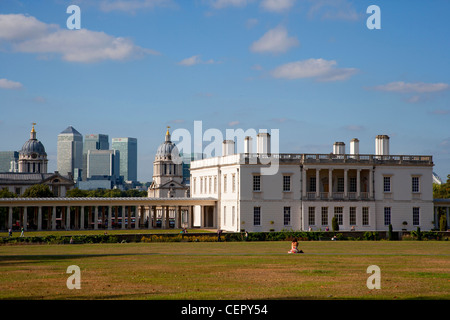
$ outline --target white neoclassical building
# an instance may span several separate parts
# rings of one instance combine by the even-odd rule
[[[194,212],[199,220],[206,221],[211,220],[214,227],[229,231],[245,231],[317,230],[331,229],[331,219],[336,216],[341,231],[386,231],[391,223],[394,230],[415,230],[419,227],[423,230],[429,230],[434,227],[432,184],[432,174],[433,164],[431,156],[413,155],[391,155],[389,151],[389,137],[381,134],[375,138],[375,154],[363,155],[359,153],[359,140],[354,138],[350,143],[350,152],[346,154],[344,142],[335,142],[331,154],[270,154],[270,134],[261,133],[256,136],[256,153],[252,152],[252,138],[246,136],[244,149],[244,153],[235,154],[235,141],[226,140],[223,144],[223,155],[191,162],[191,198],[216,198],[217,204],[213,212]],[[278,166],[275,174],[264,174],[263,169],[269,167],[268,158]]]

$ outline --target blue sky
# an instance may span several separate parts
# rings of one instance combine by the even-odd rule
[[[173,0],[30,1],[0,0],[0,150],[19,150],[28,137],[32,121],[37,123],[36,130],[49,155],[49,171],[56,170],[56,136],[70,124],[82,134],[103,133],[113,137],[134,137],[138,139],[138,178],[142,181],[151,181],[152,164],[157,147],[164,139],[165,127],[192,129],[195,120],[203,121],[203,128],[234,129],[280,129],[280,153],[331,153],[334,141],[344,141],[349,152],[349,141],[356,136],[360,141],[360,153],[374,154],[376,134],[389,134],[391,154],[415,154],[434,155],[435,171],[444,180],[450,172],[450,25],[448,21],[450,2],[445,0],[426,1],[274,0]],[[381,30],[368,30],[366,8],[373,3],[381,8]],[[68,30],[66,9],[72,3],[81,8],[81,30]]]

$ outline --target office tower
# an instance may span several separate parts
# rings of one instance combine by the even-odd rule
[[[88,150],[87,157],[87,178],[89,179],[99,177],[111,177],[112,180],[119,178],[120,166],[120,155],[119,151],[115,150]]]
[[[109,148],[109,136],[105,134],[88,134],[84,136],[83,155],[82,157],[83,165],[82,180],[86,181],[87,177],[87,155],[89,150],[108,150]]]
[[[0,151],[0,172],[17,172],[18,170],[18,165],[19,153],[16,151]]]
[[[71,126],[68,127],[58,135],[57,150],[57,169],[60,174],[64,176],[69,174],[73,177],[75,176],[75,172],[77,172],[82,169],[82,160],[83,142],[83,138],[81,134],[75,129]]]
[[[120,151],[120,175],[124,177],[124,181],[137,181],[137,138],[112,138],[112,149]]]

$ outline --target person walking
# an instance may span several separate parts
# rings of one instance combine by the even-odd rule
[[[22,226],[21,231],[20,237],[24,237],[24,229]]]

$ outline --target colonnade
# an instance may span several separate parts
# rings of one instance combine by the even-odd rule
[[[71,200],[64,204],[64,199],[56,198],[49,202],[43,199],[0,199],[0,213],[4,215],[0,229],[14,229],[23,227],[25,231],[30,230],[69,230],[104,229],[108,230],[117,229],[150,229],[159,228],[163,229],[174,228],[193,228],[193,207],[197,205],[201,207],[208,206],[215,206],[215,201],[209,200],[205,203],[195,204],[190,200],[184,202],[171,197],[172,201],[159,201],[140,201],[145,203],[140,205],[137,200],[132,203],[121,203],[112,199],[108,201],[92,202]]]

